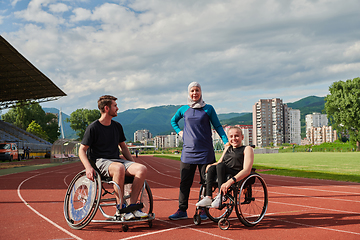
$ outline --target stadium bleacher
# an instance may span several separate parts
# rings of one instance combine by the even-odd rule
[[[45,152],[50,150],[52,145],[51,143],[45,140],[38,137],[37,136],[26,131],[2,120],[0,120],[0,141],[3,142],[15,142],[17,143],[19,148],[24,148],[28,147],[30,148],[32,152]]]

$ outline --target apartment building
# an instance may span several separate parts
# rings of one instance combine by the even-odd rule
[[[158,150],[160,148],[164,148],[166,147],[166,143],[167,135],[157,135],[159,136],[155,136],[154,139],[154,144]]]
[[[300,114],[300,110],[296,109],[288,108],[288,125],[289,139],[285,142],[294,143],[300,145],[301,143],[301,131]]]
[[[271,99],[260,99],[253,107],[253,117],[252,144],[260,147],[271,146],[279,146],[284,143],[290,143],[301,144],[301,131],[300,114],[300,110],[291,108],[284,104],[282,100],[278,98]]]
[[[271,146],[271,145],[278,146],[286,142],[285,139],[286,133],[289,137],[289,129],[284,127],[288,125],[285,121],[288,117],[287,105],[283,104],[282,100],[278,98],[272,99],[260,99],[253,107],[253,144],[260,147]]]
[[[309,140],[309,144],[315,145],[319,145],[326,142],[335,142],[333,141],[337,140],[337,131],[332,129],[332,126],[323,126],[321,127],[311,127],[309,131],[309,136],[311,137],[307,140]]]
[[[134,142],[140,141],[141,142],[146,141],[152,138],[152,134],[146,129],[142,129],[144,130],[137,130],[134,134]]]
[[[310,114],[308,114],[305,116],[306,126],[306,137],[309,141],[312,137],[313,139],[313,136],[311,136],[312,132],[312,128],[320,128],[328,125],[328,119],[326,114],[314,113]]]
[[[169,135],[159,135],[154,137],[154,145],[158,148],[171,148],[178,147],[182,141],[181,137],[174,132],[170,132],[172,133]]]

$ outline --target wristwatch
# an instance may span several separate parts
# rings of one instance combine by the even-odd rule
[[[236,182],[236,178],[234,177],[230,178],[234,181],[235,184]]]

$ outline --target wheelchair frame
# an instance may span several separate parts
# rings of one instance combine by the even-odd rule
[[[217,223],[219,228],[226,231],[230,226],[230,223],[228,219],[235,207],[237,217],[244,226],[251,227],[256,225],[264,218],[268,205],[268,195],[267,186],[264,179],[252,168],[252,172],[242,180],[232,185],[224,196],[221,196],[220,208],[197,207],[193,220],[196,225],[201,225],[201,219],[199,213],[200,209],[205,209],[205,212],[209,219]],[[203,183],[200,188],[199,199],[200,201],[205,195],[206,184]],[[217,194],[219,190],[216,182],[213,182],[213,193]],[[229,175],[228,179],[232,177]]]
[[[116,216],[107,214],[104,209],[110,206],[115,206],[116,210],[116,200],[114,196],[116,194],[114,190],[111,192],[104,187],[105,184],[116,186],[120,195],[122,192],[119,185],[110,178],[101,178],[100,174],[97,173],[93,182],[86,177],[86,172],[84,169],[75,176],[69,185],[65,196],[64,205],[64,215],[68,225],[74,229],[81,229],[88,225],[91,222],[114,223],[122,223],[122,231],[126,232],[128,229],[127,223],[147,221],[150,228],[152,226],[152,222],[155,218],[155,214],[152,213],[153,207],[153,199],[150,187],[145,180],[142,190],[139,195],[140,203],[133,206],[124,208],[120,210],[120,213],[130,212],[140,209],[149,214],[147,218],[130,220],[125,220],[120,216]],[[121,205],[124,203],[129,206],[130,190],[133,179],[133,177],[125,177],[124,192],[124,196],[120,196]],[[98,209],[105,218],[104,220],[93,220],[94,217]],[[112,195],[110,196],[104,197],[107,195]]]

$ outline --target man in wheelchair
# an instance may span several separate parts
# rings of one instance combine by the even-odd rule
[[[243,146],[242,143],[244,137],[240,128],[236,127],[231,127],[228,132],[228,138],[230,145],[226,146],[221,157],[218,162],[208,165],[205,170],[207,174],[206,179],[206,186],[205,197],[199,201],[196,205],[198,207],[208,207],[219,208],[221,201],[221,194],[225,195],[232,184],[236,183],[236,182],[241,180],[250,174],[254,160],[254,154],[252,146]],[[216,178],[218,178],[218,184],[219,192],[217,196],[212,200],[212,183],[216,181]],[[227,175],[231,174],[230,175],[234,176],[227,181]]]
[[[100,175],[106,177],[111,177],[113,181],[119,185],[122,192],[119,194],[117,187],[114,186],[117,208],[116,216],[120,216],[120,210],[126,207],[125,203],[120,206],[123,201],[119,196],[124,196],[124,186],[125,176],[133,176],[134,178],[132,185],[130,201],[130,206],[137,204],[139,194],[143,186],[147,172],[147,167],[134,161],[131,154],[125,143],[126,138],[121,124],[111,119],[117,116],[118,107],[116,102],[117,98],[108,95],[104,95],[98,99],[98,107],[101,113],[101,117],[88,126],[83,137],[79,151],[79,157],[86,170],[86,174],[87,178],[94,182],[95,171],[99,171]],[[149,216],[139,209],[131,212],[125,213],[123,217],[125,221],[137,218],[146,218]],[[125,159],[121,159],[119,147],[121,148],[121,151]]]

